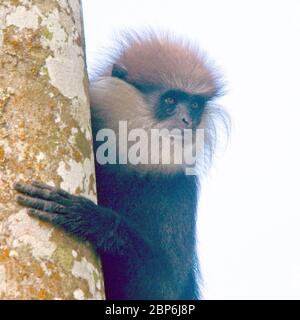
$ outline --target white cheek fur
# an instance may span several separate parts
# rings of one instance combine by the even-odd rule
[[[99,119],[99,129],[104,128],[108,128],[114,131],[118,142],[119,138],[119,121],[127,121],[128,132],[133,129],[144,129],[150,137],[150,132],[152,128],[160,129],[167,128],[170,124],[165,121],[158,122],[153,115],[153,108],[146,101],[141,93],[133,87],[124,81],[116,78],[108,77],[103,77],[91,86],[91,96],[93,119]],[[219,108],[211,106],[204,112],[199,128],[204,129],[204,142],[196,147],[194,143],[184,146],[184,149],[191,149],[199,155],[195,163],[195,167],[199,168],[201,172],[205,171],[209,166],[215,148],[216,128],[215,120],[221,119],[225,123],[226,114]],[[175,153],[171,154],[171,160],[167,165],[160,161],[159,164],[153,164],[149,160],[147,164],[135,164],[129,163],[123,166],[125,170],[135,170],[142,173],[154,172],[170,174],[184,171],[188,166],[184,161],[178,164],[173,161],[178,155],[175,147]],[[165,152],[169,152],[160,146],[160,160],[165,157]]]

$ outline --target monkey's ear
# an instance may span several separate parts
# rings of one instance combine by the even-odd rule
[[[114,63],[112,70],[112,77],[116,77],[121,79],[123,80],[127,80],[128,74],[127,70],[123,67],[119,66],[121,65],[115,64]]]

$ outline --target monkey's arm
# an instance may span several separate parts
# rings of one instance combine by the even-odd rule
[[[120,215],[111,209],[96,205],[92,201],[80,196],[74,196],[61,189],[49,186],[39,182],[33,182],[32,184],[14,183],[14,189],[23,195],[17,195],[17,202],[20,204],[30,208],[29,213],[30,215],[41,219],[63,228],[68,232],[77,236],[82,239],[90,241],[97,249],[103,252],[120,255],[126,254],[129,250],[139,248],[145,248],[144,240],[128,225]]]

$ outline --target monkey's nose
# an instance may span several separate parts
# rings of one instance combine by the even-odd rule
[[[183,116],[182,120],[188,127],[190,124],[190,122],[184,117]]]

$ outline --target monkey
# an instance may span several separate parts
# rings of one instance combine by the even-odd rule
[[[81,239],[89,241],[102,261],[106,298],[118,300],[140,299],[171,300],[201,300],[200,269],[197,254],[196,225],[198,201],[201,187],[200,175],[186,174],[187,163],[124,163],[108,163],[100,164],[96,160],[96,171],[97,191],[100,201],[98,205],[85,197],[72,195],[66,191],[37,181],[27,184],[17,182],[13,185],[18,194],[16,199],[19,204],[28,207],[29,215],[50,223]],[[200,171],[210,163],[214,151],[217,138],[217,123],[220,119],[227,127],[228,117],[225,110],[217,105],[215,101],[223,92],[222,81],[218,72],[196,45],[184,39],[167,34],[127,32],[109,58],[99,77],[90,84],[93,143],[95,155],[100,144],[96,139],[97,133],[103,128],[108,128],[116,132],[120,121],[127,121],[129,129],[142,128],[148,132],[153,129],[179,129],[179,137],[187,129],[194,131],[199,128],[204,129],[205,139],[200,148],[204,160],[200,165]],[[195,140],[183,146],[195,148]],[[164,148],[160,147],[160,151],[164,152]],[[177,145],[174,139],[172,145]]]

